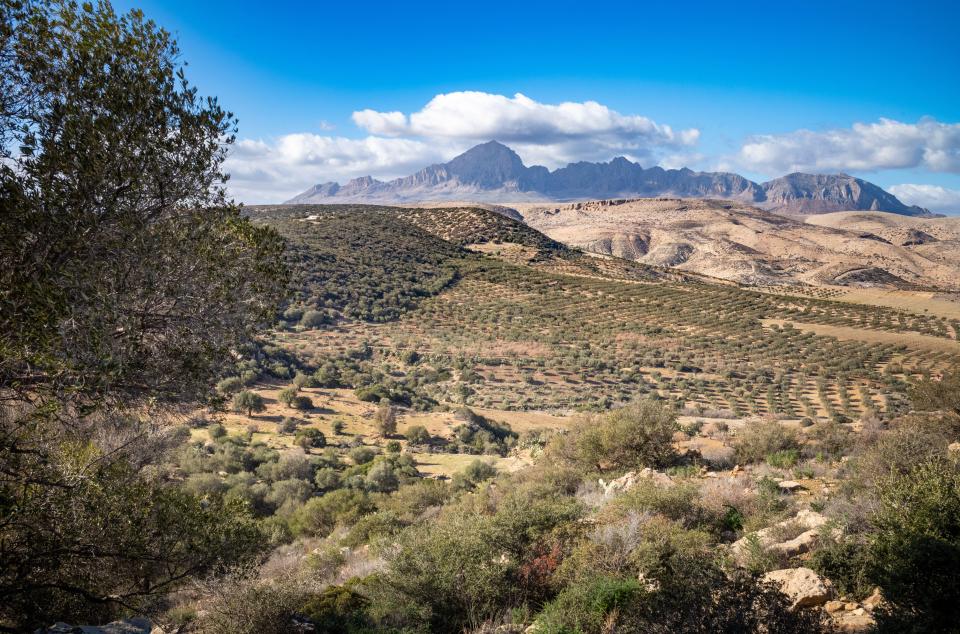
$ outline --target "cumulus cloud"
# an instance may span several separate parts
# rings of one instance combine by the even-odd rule
[[[545,104],[518,93],[512,97],[468,90],[437,95],[417,112],[358,110],[352,114],[353,122],[370,136],[358,139],[302,133],[286,135],[268,142],[248,139],[236,144],[226,167],[233,174],[229,189],[236,198],[248,202],[270,202],[286,199],[320,182],[342,181],[368,174],[383,179],[405,175],[432,163],[446,161],[477,143],[494,139],[507,144],[520,154],[527,165],[539,164],[555,169],[577,160],[604,161],[620,155],[649,166],[668,156],[675,157],[697,145],[700,133],[697,129],[677,130],[643,116],[622,114],[594,101]]]
[[[641,115],[623,115],[595,101],[544,104],[519,93],[512,97],[475,91],[462,91],[437,95],[420,110],[407,116],[400,112],[381,113],[370,110],[355,112],[353,118],[356,124],[374,134],[481,140],[496,139],[506,143],[548,144],[566,140],[607,136],[621,139],[624,143],[632,145],[640,141],[656,145],[690,145],[697,141],[700,132],[694,129],[675,132],[669,125],[659,124]]]
[[[372,134],[394,137],[436,139],[459,145],[496,139],[513,147],[528,162],[557,168],[572,160],[607,160],[618,154],[645,160],[659,155],[661,149],[696,145],[700,132],[696,129],[675,131],[672,127],[639,115],[625,115],[595,101],[549,104],[536,101],[520,93],[512,97],[476,91],[462,91],[437,95],[420,110],[407,115],[401,112],[379,112],[367,109],[352,113],[354,123]]]
[[[960,190],[949,189],[941,186],[922,184],[902,184],[889,187],[889,191],[906,204],[916,205],[940,212],[960,214]]]
[[[916,123],[905,123],[889,119],[881,119],[874,123],[855,123],[852,127],[823,131],[800,130],[786,134],[754,136],[743,144],[734,162],[751,170],[777,175],[788,172],[801,171],[811,172],[870,171],[889,169],[922,168],[938,172],[960,173],[960,124],[943,123],[925,117]]]

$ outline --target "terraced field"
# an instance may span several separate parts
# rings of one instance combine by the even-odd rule
[[[424,370],[450,372],[441,380],[419,383],[416,389],[430,400],[503,410],[540,410],[566,413],[578,409],[604,409],[652,394],[695,412],[768,415],[784,418],[825,417],[853,421],[867,414],[904,408],[907,380],[949,367],[960,356],[960,323],[955,319],[887,307],[747,290],[610,258],[588,257],[560,246],[511,220],[484,210],[415,210],[394,211],[394,219],[429,232],[442,230],[446,244],[495,245],[483,255],[465,253],[444,264],[456,267],[455,280],[404,309],[398,319],[375,325],[361,320],[343,320],[321,330],[287,331],[277,340],[316,367],[364,345],[374,352],[366,367],[382,382],[408,382]],[[877,333],[875,337],[829,336],[829,332]],[[418,353],[416,365],[401,360],[411,351]],[[323,225],[322,216],[308,222]],[[917,344],[940,341],[939,346]]]

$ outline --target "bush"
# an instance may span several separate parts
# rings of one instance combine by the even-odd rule
[[[311,398],[307,396],[303,395],[298,395],[291,401],[290,405],[293,409],[302,410],[308,410],[313,409],[314,406]]]
[[[764,461],[767,456],[783,451],[800,449],[800,445],[794,432],[775,421],[761,421],[756,420],[747,422],[739,432],[734,443],[735,459],[740,463],[754,463]]]
[[[431,441],[431,435],[423,425],[413,425],[408,428],[405,433],[405,437],[411,445],[428,445]]]
[[[212,423],[208,428],[208,433],[211,439],[217,440],[226,436],[227,435],[227,431],[224,425],[220,423]]]
[[[340,472],[333,468],[329,467],[325,467],[317,470],[314,480],[316,487],[323,491],[331,491],[337,489],[341,486],[341,476]]]
[[[566,587],[553,601],[546,605],[536,620],[536,631],[546,634],[559,634],[565,632],[597,633],[618,630],[612,629],[623,624],[619,621],[621,613],[625,616],[635,612],[639,603],[649,594],[649,590],[637,580],[611,577],[596,577]]]
[[[384,447],[386,452],[393,454],[399,454],[402,450],[402,446],[400,442],[396,440],[391,440],[386,443]]]
[[[300,446],[306,448],[321,448],[326,446],[326,438],[323,432],[314,428],[304,428],[296,432],[294,442]]]
[[[884,479],[878,488],[879,506],[871,519],[875,531],[869,546],[868,567],[871,580],[882,588],[886,602],[877,613],[879,627],[893,631],[951,631],[960,620],[960,586],[956,582],[956,571],[960,569],[960,465],[945,459],[934,459],[917,465],[908,472]]]
[[[284,417],[278,426],[280,433],[293,433],[297,430],[298,420],[291,417]]]
[[[928,378],[916,382],[912,387],[910,393],[911,400],[915,408],[922,411],[944,410],[960,415],[960,367],[956,367],[952,372],[945,372],[940,380]]]
[[[357,465],[362,465],[371,462],[378,453],[372,448],[365,446],[359,446],[350,450],[349,455],[350,459]]]
[[[771,467],[783,469],[790,468],[796,465],[800,458],[800,451],[797,449],[784,449],[770,454],[766,457],[766,461]]]
[[[382,461],[373,465],[368,472],[366,478],[366,485],[369,490],[383,493],[395,491],[399,486],[399,479],[393,468],[388,462]]]
[[[323,325],[328,321],[326,316],[322,312],[315,310],[308,310],[303,313],[302,317],[300,320],[300,324],[304,327],[310,329],[316,328]]]
[[[868,577],[868,551],[865,545],[854,538],[828,539],[820,544],[811,555],[809,562],[810,567],[822,576],[831,580],[840,594],[862,599],[869,595],[873,588]]]
[[[301,372],[297,372],[292,383],[299,388],[310,388],[319,387],[317,379],[311,375],[305,374]]]
[[[217,383],[216,390],[223,394],[231,394],[240,390],[243,388],[244,384],[240,377],[236,376],[225,378]]]
[[[665,467],[674,462],[676,455],[671,439],[676,429],[675,414],[656,402],[646,400],[603,415],[587,417],[575,423],[568,435],[558,437],[553,444],[560,455],[586,469],[601,471],[635,469],[645,467]]]
[[[381,402],[374,416],[374,421],[380,434],[385,437],[395,434],[397,429],[397,417],[395,408],[387,401]]]
[[[354,489],[339,489],[317,497],[310,498],[302,507],[298,509],[290,520],[291,529],[298,535],[326,536],[339,525],[347,526],[352,525],[365,515],[376,510],[376,506],[365,491]]]
[[[455,632],[504,612],[518,595],[517,576],[521,562],[532,555],[532,546],[556,527],[573,520],[579,515],[575,504],[544,496],[529,496],[518,492],[501,500],[495,513],[462,507],[447,508],[434,522],[409,528],[399,536],[378,589],[387,605],[379,609],[380,613],[402,606],[406,613],[416,615],[417,623],[402,623],[410,630],[420,631]]]
[[[288,406],[290,406],[298,395],[299,389],[296,385],[291,385],[281,390],[278,394],[278,401]]]
[[[333,420],[332,426],[332,430],[334,434],[339,435],[343,433],[345,428],[345,423],[341,420]]]
[[[492,464],[478,459],[471,462],[463,471],[464,476],[472,482],[476,484],[495,477],[497,473],[497,469]]]

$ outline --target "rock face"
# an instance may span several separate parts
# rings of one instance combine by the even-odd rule
[[[762,185],[765,197],[760,206],[782,212],[786,211],[800,213],[819,213],[848,210],[887,211],[903,215],[914,216],[930,215],[928,211],[919,207],[905,205],[894,196],[873,184],[845,174],[831,175],[817,175],[798,173],[793,173],[767,182]]]
[[[793,601],[791,609],[807,608],[824,605],[832,597],[832,588],[812,570],[808,568],[799,568],[776,570],[763,575],[762,580],[778,584],[783,592]]]
[[[925,209],[906,206],[891,194],[874,185],[847,175],[824,175],[792,174],[760,185],[737,174],[724,172],[696,172],[689,169],[666,169],[656,166],[646,169],[622,156],[605,163],[577,162],[553,171],[541,166],[527,167],[512,149],[494,140],[474,147],[446,163],[431,165],[409,176],[386,182],[368,176],[352,180],[343,186],[331,182],[316,185],[290,200],[286,204],[353,202],[394,202],[436,200],[470,200],[478,202],[507,202],[547,200],[583,200],[605,198],[658,197],[721,198],[735,200],[779,211],[817,213],[840,210],[879,210],[908,215],[930,215]]]

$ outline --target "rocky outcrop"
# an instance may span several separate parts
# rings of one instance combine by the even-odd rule
[[[649,468],[645,468],[639,472],[631,471],[618,478],[608,482],[601,478],[598,482],[606,498],[630,490],[639,482],[643,480],[652,481],[661,486],[670,487],[674,485],[673,480],[667,475]]]
[[[855,210],[884,211],[911,216],[931,215],[928,211],[919,207],[905,205],[893,195],[873,184],[845,174],[823,175],[794,173],[763,183],[764,199],[759,206],[783,212],[807,213],[820,213],[836,211]]]
[[[791,609],[809,608],[824,605],[833,595],[832,587],[815,572],[808,568],[796,568],[776,570],[763,575],[762,580],[778,585],[783,593],[787,595],[792,601]]]
[[[801,510],[795,517],[749,534],[745,536],[731,545],[731,553],[735,561],[740,565],[745,565],[750,554],[752,545],[755,544],[764,550],[788,558],[808,552],[816,542],[828,520],[822,514],[809,510]],[[801,530],[800,534],[793,538],[778,542],[778,536],[791,529]]]

